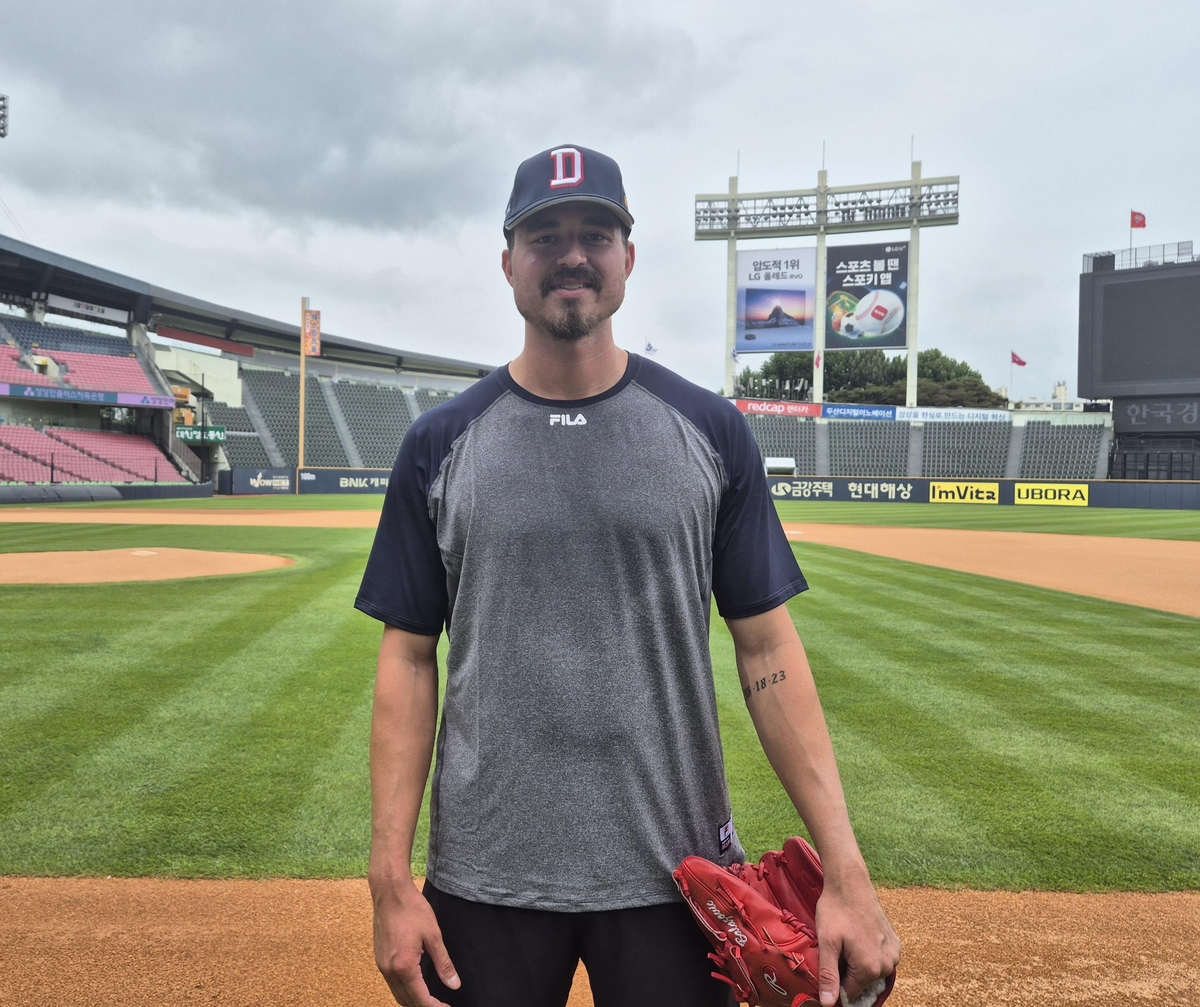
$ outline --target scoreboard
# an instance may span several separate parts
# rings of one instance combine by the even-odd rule
[[[1154,265],[1122,270],[1104,269],[1099,260],[1095,270],[1080,276],[1078,388],[1081,396],[1091,398],[1194,396],[1200,392],[1200,261]]]

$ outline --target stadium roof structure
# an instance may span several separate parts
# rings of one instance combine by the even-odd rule
[[[30,310],[38,302],[48,303],[47,310],[114,324],[114,318],[105,318],[94,309],[110,309],[119,324],[139,322],[152,329],[166,328],[202,337],[205,344],[246,354],[246,346],[299,356],[300,325],[290,324],[192,297],[0,235],[0,301]],[[470,378],[479,378],[495,370],[493,366],[426,354],[409,352],[322,332],[322,359],[414,372]],[[58,306],[63,301],[82,302],[79,312]]]

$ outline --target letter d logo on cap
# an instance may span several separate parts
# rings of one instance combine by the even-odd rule
[[[549,184],[551,188],[573,187],[582,183],[584,177],[583,156],[578,149],[570,147],[554,149],[550,153],[554,166],[554,175]],[[572,173],[566,175],[566,163],[569,159]]]

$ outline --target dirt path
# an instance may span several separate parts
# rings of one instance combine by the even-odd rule
[[[226,1007],[387,1006],[391,1001],[373,965],[369,898],[364,881],[206,881],[1,878],[0,883],[0,1002],[9,1007],[78,1003],[101,1007],[168,1007],[217,1003]],[[883,891],[882,898],[906,946],[901,980],[888,1007],[1031,1007],[1035,1005],[1200,1004],[1200,893],[1152,895],[948,892],[924,889]],[[578,982],[571,1007],[587,1007],[592,998]]]
[[[785,530],[792,541],[839,547],[871,554],[1200,618],[1200,542],[1019,532],[786,523]]]
[[[152,548],[74,551],[0,553],[0,585],[94,584],[99,583],[154,581],[252,573],[292,566],[296,561],[286,557],[264,554],[225,552],[156,547]]]
[[[50,507],[16,509],[0,507],[0,523],[95,524],[126,525],[231,526],[311,528],[375,528],[380,520],[377,511],[223,510],[181,509],[177,510],[131,509],[61,509]]]

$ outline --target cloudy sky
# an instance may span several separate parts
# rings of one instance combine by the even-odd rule
[[[10,136],[0,143],[0,196],[17,223],[0,211],[0,230],[38,245],[239,309],[290,320],[303,293],[311,296],[330,332],[410,349],[500,364],[519,351],[522,327],[499,269],[502,213],[517,162],[561,142],[599,148],[621,161],[634,217],[639,261],[615,329],[623,346],[658,345],[660,362],[711,388],[722,382],[725,246],[691,239],[693,194],[722,190],[740,162],[741,191],[812,187],[825,145],[831,185],[907,177],[911,136],[925,173],[961,175],[961,223],[926,232],[922,241],[921,342],[970,361],[993,386],[1008,383],[1010,349],[1029,360],[1015,391],[1046,396],[1059,378],[1075,388],[1078,272],[1082,253],[1127,245],[1130,208],[1147,213],[1149,228],[1134,235],[1138,244],[1200,239],[1196,177],[1200,156],[1200,4],[1181,2],[1029,2],[653,3],[471,2],[180,0],[8,0],[0,42],[0,93],[11,95]]]

